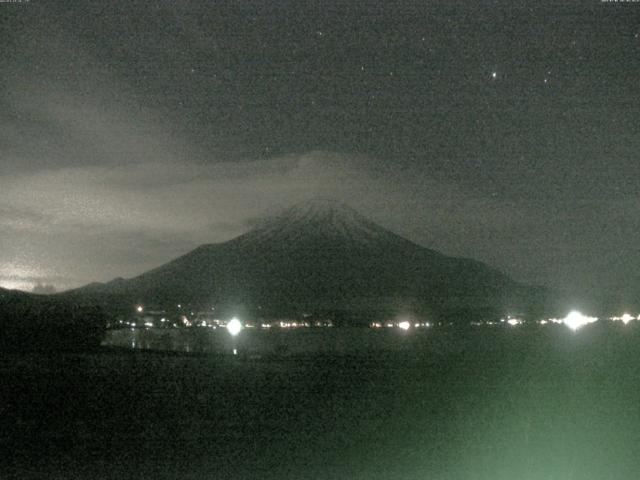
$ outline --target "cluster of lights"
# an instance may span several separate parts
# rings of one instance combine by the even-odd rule
[[[250,323],[243,324],[235,317],[228,322],[215,319],[210,321],[206,319],[191,321],[186,315],[182,315],[180,319],[182,325],[188,327],[195,325],[202,327],[209,327],[214,329],[218,327],[226,327],[230,334],[234,336],[238,335],[243,328],[253,328],[257,326],[263,329],[269,329],[275,326],[286,329],[290,328],[327,327],[333,327],[332,321],[294,321],[286,320],[273,323],[261,323],[257,325]],[[575,331],[586,325],[596,322],[598,318],[584,315],[578,311],[572,311],[565,317],[560,319],[556,318],[543,319],[536,322],[541,325],[554,324],[562,324]],[[392,322],[382,322],[376,321],[369,324],[370,328],[396,328],[406,331],[412,328],[423,328],[432,326],[429,322],[420,322],[412,323],[407,320]],[[505,324],[512,326],[518,326],[526,322],[518,317],[507,316],[499,321],[471,322],[473,326]],[[622,315],[609,317],[610,321],[619,321],[626,325],[632,321],[640,320],[640,315],[634,316],[628,313]],[[119,320],[119,323],[135,328],[139,326],[150,328],[155,326],[153,321],[147,320],[141,324],[131,321]],[[146,310],[143,305],[135,305],[135,311],[140,314]],[[168,321],[164,316],[159,322],[164,323]],[[177,308],[182,308],[182,304],[178,304]]]
[[[598,317],[592,317],[584,315],[578,311],[572,311],[565,317],[560,319],[556,318],[551,318],[540,320],[536,322],[540,325],[555,324],[562,324],[575,331],[586,325],[598,321]],[[509,316],[505,319],[501,319],[500,322],[486,322],[487,325],[494,325],[498,323],[507,324],[511,326],[517,326],[525,323],[523,319]],[[481,322],[477,322],[473,325],[481,325]]]
[[[508,316],[508,318],[506,319],[506,323],[511,326],[515,326],[520,325],[524,323],[522,319],[514,317]],[[504,319],[500,319],[503,324],[505,321]]]
[[[406,331],[407,329],[408,331],[411,326],[411,323],[407,321],[402,321],[398,323],[398,328],[399,328]]]
[[[305,321],[292,321],[286,320],[284,321],[280,321],[273,324],[262,324],[262,328],[270,328],[275,325],[281,328],[298,328],[321,327],[333,327],[333,321],[317,321],[313,322]]]
[[[538,322],[540,325],[555,324],[562,324],[564,323],[564,319],[550,318],[549,319],[545,319],[541,320]]]
[[[563,323],[568,327],[574,331],[588,324],[596,322],[599,319],[596,317],[592,317],[586,316],[581,313],[577,311],[572,311],[563,319]]]
[[[537,323],[541,325],[554,324],[563,324],[574,331],[588,324],[598,321],[598,317],[592,317],[584,315],[578,311],[572,311],[565,317],[560,319],[556,318],[552,318],[540,320]],[[526,323],[522,319],[510,316],[505,319],[501,319],[499,323],[505,323],[511,326],[517,326]],[[487,325],[493,325],[499,322],[486,322]],[[479,321],[475,324],[481,324]]]
[[[627,313],[622,314],[624,315],[617,317],[619,316],[610,317],[610,320],[615,321],[620,321],[624,323],[625,325],[632,321],[636,320],[640,320],[640,314],[636,317],[633,316]]]
[[[311,326],[309,322],[284,321],[281,321],[277,323],[280,328],[292,328],[305,327],[309,327]]]
[[[369,324],[369,327],[374,329],[387,328],[398,328],[402,330],[408,330],[412,327],[417,328],[426,328],[432,325],[428,322],[420,322],[412,323],[406,320],[395,323],[391,322],[384,323],[377,321]]]

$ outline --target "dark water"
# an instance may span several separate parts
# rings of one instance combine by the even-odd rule
[[[575,333],[561,327],[536,330],[497,329],[466,332],[433,332],[405,344],[405,349],[348,354],[274,355],[257,358],[233,356],[104,351],[89,354],[25,355],[4,356],[0,372],[2,400],[0,478],[122,478],[199,479],[221,478],[328,479],[635,479],[640,469],[640,331],[630,325],[624,328],[595,325]]]
[[[446,337],[431,335],[428,329],[413,329],[406,331],[395,328],[374,329],[368,328],[345,328],[245,329],[237,336],[231,336],[225,328],[212,329],[206,328],[171,329],[152,328],[144,329],[126,329],[109,330],[102,344],[106,346],[133,349],[170,351],[192,353],[231,354],[235,351],[240,354],[252,356],[273,355],[282,356],[320,354],[366,354],[379,351],[396,352],[416,351],[422,349],[430,343],[430,348],[452,348],[453,346],[434,345],[434,341],[444,340]]]

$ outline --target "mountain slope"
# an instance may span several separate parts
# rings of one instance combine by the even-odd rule
[[[527,289],[500,272],[474,260],[449,257],[411,242],[375,224],[347,206],[332,201],[316,200],[299,204],[263,222],[247,233],[224,243],[204,245],[160,267],[129,280],[120,279],[101,285],[93,284],[71,293],[100,297],[130,304],[139,301],[164,306],[180,303],[225,306],[242,305],[261,310],[262,314],[276,316],[304,312],[350,312],[391,311],[406,308],[423,311],[442,311],[456,309],[503,308],[521,303]]]

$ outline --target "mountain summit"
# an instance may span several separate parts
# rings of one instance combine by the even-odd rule
[[[274,318],[305,313],[345,318],[392,314],[401,310],[449,316],[453,312],[495,312],[510,308],[527,306],[530,289],[515,282],[502,273],[474,260],[450,257],[418,245],[379,226],[348,206],[335,201],[322,199],[303,202],[261,221],[249,232],[223,243],[204,245],[162,266],[131,279],[84,287],[69,294],[96,296],[108,303],[130,306],[139,301],[165,308],[181,303],[203,306],[215,306],[218,311],[242,306],[258,315]]]
[[[295,205],[273,216],[264,219],[252,230],[236,239],[239,243],[264,242],[286,242],[295,243],[303,241],[319,241],[333,239],[337,241],[371,244],[382,242],[396,242],[405,240],[374,223],[346,204],[331,199],[313,199]]]

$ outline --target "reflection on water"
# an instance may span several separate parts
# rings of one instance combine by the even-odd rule
[[[146,349],[194,353],[243,354],[254,354],[258,355],[271,354],[285,355],[296,354],[340,353],[344,354],[384,350],[389,351],[405,349],[409,345],[424,341],[427,332],[379,331],[363,328],[312,329],[289,330],[245,330],[237,336],[232,336],[224,329],[209,329],[201,328],[179,329],[149,328],[109,330],[102,344],[106,346],[136,349]]]

